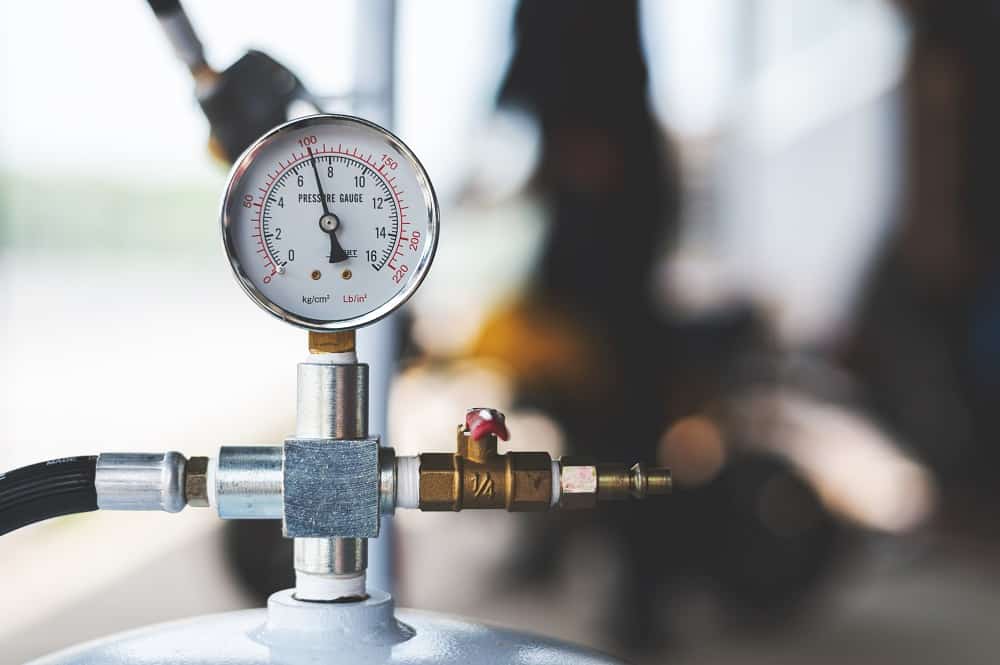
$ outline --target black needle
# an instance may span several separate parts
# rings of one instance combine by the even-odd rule
[[[323,214],[319,220],[319,226],[321,230],[329,235],[331,245],[329,259],[330,263],[337,263],[347,260],[348,256],[338,241],[336,234],[340,224],[339,218],[334,214],[330,212],[325,194],[322,187],[321,181],[315,161],[315,157],[310,148],[307,147],[307,151],[310,157],[310,161],[315,178],[323,210]]]

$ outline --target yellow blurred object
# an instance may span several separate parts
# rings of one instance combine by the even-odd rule
[[[231,165],[231,161],[226,154],[223,146],[216,136],[210,135],[208,139],[207,146],[208,151],[211,157],[219,162],[228,166]]]
[[[583,398],[596,398],[606,391],[607,385],[614,381],[615,369],[607,362],[599,336],[591,333],[570,316],[551,305],[538,302],[522,301],[500,309],[487,319],[471,346],[469,356],[502,362],[520,387],[553,390]]]

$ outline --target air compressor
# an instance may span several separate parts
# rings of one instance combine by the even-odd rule
[[[297,409],[295,434],[274,445],[222,446],[214,457],[187,457],[177,450],[160,453],[112,452],[46,461],[0,475],[0,534],[52,517],[100,509],[179,512],[186,507],[212,509],[223,519],[280,519],[284,536],[294,540],[295,588],[273,593],[265,608],[207,616],[144,628],[75,647],[35,661],[39,665],[126,663],[163,664],[354,663],[604,664],[616,662],[603,655],[564,643],[415,610],[397,609],[390,594],[367,585],[368,539],[379,536],[381,517],[402,509],[441,511],[488,509],[527,512],[592,508],[601,501],[629,501],[670,492],[669,470],[568,457],[553,460],[547,452],[500,452],[510,434],[503,414],[490,407],[469,408],[457,428],[454,449],[400,457],[369,429],[369,367],[358,360],[355,331],[394,312],[415,293],[431,266],[439,238],[439,208],[430,178],[416,156],[398,137],[374,123],[348,115],[316,114],[281,124],[254,142],[233,164],[223,197],[220,216],[223,245],[237,283],[263,311],[308,332],[308,354],[297,368]]]

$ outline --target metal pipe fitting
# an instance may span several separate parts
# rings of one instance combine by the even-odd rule
[[[320,360],[316,358],[298,365],[296,438],[305,439],[361,439],[368,436],[368,410],[369,380],[368,365],[352,362],[341,364]],[[365,598],[365,585],[367,562],[367,540],[362,538],[295,538],[296,597],[302,600],[327,601]],[[317,573],[312,571],[332,568],[353,569],[343,573]],[[331,360],[340,354],[325,354]]]
[[[662,495],[669,494],[672,488],[672,484],[670,470],[663,468],[649,468],[641,463],[637,463],[628,468],[623,464],[603,464],[597,464],[597,499],[601,501],[612,501],[625,500],[630,498],[641,499],[651,495]]]
[[[294,562],[296,581],[295,597],[300,600],[334,602],[359,601],[367,598],[366,585],[366,573],[368,562],[368,540],[363,538],[295,538],[294,543]]]
[[[397,502],[397,468],[395,450],[390,447],[379,448],[379,507],[381,514],[394,514]]]
[[[315,575],[353,576],[363,573],[367,569],[368,540],[360,538],[296,538],[294,545],[294,563],[297,571]]]
[[[225,519],[280,519],[283,515],[283,448],[274,446],[227,446],[221,448],[215,473],[215,491],[218,515]]]
[[[287,537],[326,538],[333,537],[378,537],[380,525],[380,493],[379,442],[376,436],[360,439],[286,439],[284,446],[283,479],[283,500],[284,504],[283,531]]]
[[[368,411],[369,367],[364,364],[335,364],[312,362],[298,364],[297,384],[298,388],[296,438],[318,438],[345,439],[362,438],[368,435]]]
[[[179,452],[171,451],[164,453],[103,453],[99,455],[96,467],[95,481],[98,508],[108,510],[160,510],[173,513],[181,511],[186,506],[185,489],[185,476],[186,458]]]

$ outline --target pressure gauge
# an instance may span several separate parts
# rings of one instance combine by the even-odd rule
[[[356,117],[323,114],[299,118],[274,129],[250,146],[234,164],[222,203],[221,221],[225,248],[237,280],[255,302],[270,313],[297,326],[315,330],[344,330],[369,324],[389,314],[409,298],[422,281],[432,261],[438,239],[439,211],[431,182],[416,156],[397,137],[379,126]]]

